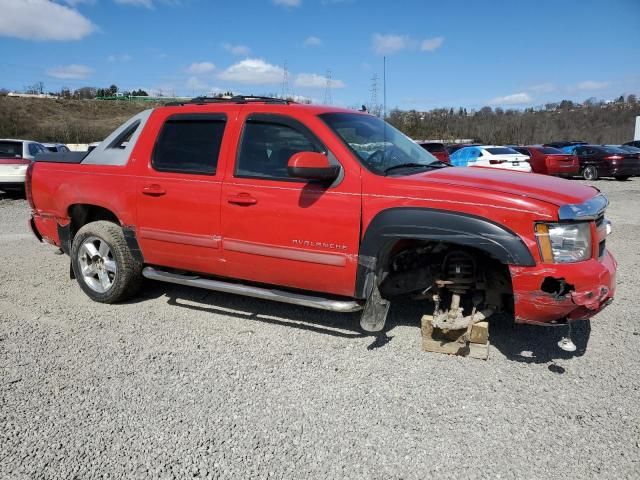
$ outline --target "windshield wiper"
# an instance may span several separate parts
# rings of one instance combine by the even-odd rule
[[[433,162],[429,164],[410,162],[394,165],[385,169],[383,174],[387,175],[390,172],[395,169],[408,168],[419,168],[417,167],[426,168],[442,168],[450,165],[440,161],[436,161],[438,162]]]

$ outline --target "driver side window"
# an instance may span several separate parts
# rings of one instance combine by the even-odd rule
[[[300,180],[289,176],[287,168],[289,160],[294,154],[305,151],[322,153],[324,150],[317,140],[304,130],[286,122],[280,123],[273,121],[248,119],[244,127],[236,165],[235,176],[240,177],[260,178],[278,180]]]

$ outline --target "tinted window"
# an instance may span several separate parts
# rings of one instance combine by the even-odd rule
[[[57,152],[57,150],[55,146],[50,146],[46,147],[50,152]]]
[[[28,145],[29,153],[31,156],[35,156],[40,150],[36,144],[31,143]]]
[[[154,170],[201,174],[215,174],[225,126],[224,119],[169,119],[164,125],[155,146],[152,163]]]
[[[516,148],[514,148],[512,149],[524,155],[530,155],[530,153],[526,148],[518,147]],[[545,149],[540,149],[543,150]]]
[[[550,147],[544,147],[539,149],[538,149],[541,153],[546,154],[564,154],[566,153],[556,148]]]
[[[445,150],[444,145],[440,143],[421,143],[420,146],[421,146],[426,150],[432,153],[437,152],[444,152]]]
[[[318,141],[306,132],[292,126],[268,121],[248,120],[243,130],[241,146],[237,161],[236,170],[236,176],[271,178],[276,179],[290,179],[287,169],[289,158],[296,153],[305,151],[322,152],[323,148]]]
[[[608,154],[624,154],[629,153],[624,150],[618,147],[601,147],[600,150]]]
[[[486,148],[487,151],[493,155],[504,155],[517,154],[518,152],[511,148],[503,147],[497,147],[495,148]]]

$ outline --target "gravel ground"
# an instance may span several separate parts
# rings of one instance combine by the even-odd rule
[[[617,301],[590,322],[581,322],[575,339],[579,349],[571,355],[556,348],[560,330],[525,326],[492,328],[490,358],[487,362],[421,352],[418,324],[421,312],[415,305],[394,305],[387,335],[377,339],[359,334],[355,315],[341,315],[169,285],[149,282],[142,297],[127,304],[111,306],[91,302],[68,276],[68,260],[32,238],[25,225],[29,207],[23,199],[0,196],[0,478],[355,478],[403,479],[424,478],[640,478],[640,328],[634,300],[640,298],[640,213],[640,178],[628,182],[600,181],[596,184],[610,196],[614,234],[608,243],[619,262]]]

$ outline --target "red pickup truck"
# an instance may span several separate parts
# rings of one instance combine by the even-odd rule
[[[434,323],[459,327],[501,311],[514,316],[517,323],[549,324],[589,318],[611,302],[614,295],[616,262],[605,246],[610,223],[605,219],[606,197],[593,187],[539,175],[479,168],[455,168],[443,163],[387,123],[369,114],[324,106],[312,106],[261,97],[236,97],[229,99],[200,99],[145,111],[130,119],[88,154],[44,154],[27,170],[27,194],[32,210],[30,224],[35,235],[71,256],[71,275],[89,297],[100,302],[115,303],[135,294],[145,278],[343,312],[362,310],[361,325],[367,331],[381,331],[392,299],[417,298],[435,302]]]

